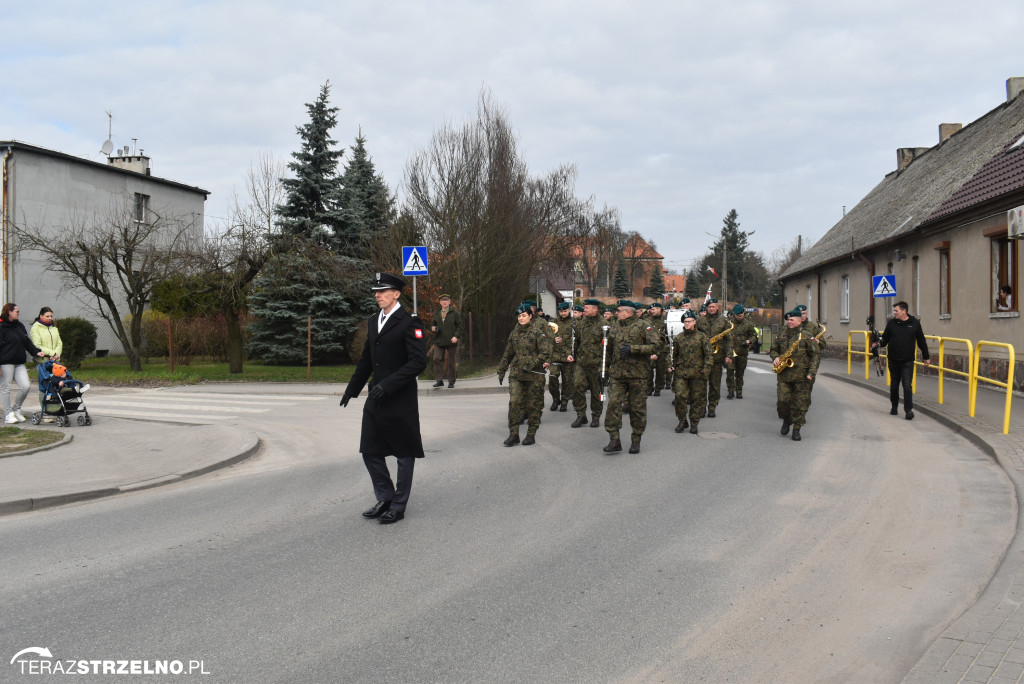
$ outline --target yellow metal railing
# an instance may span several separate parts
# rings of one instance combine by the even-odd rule
[[[1015,366],[1015,351],[1013,346],[1006,343],[987,341],[977,341],[976,352],[972,366],[970,383],[971,387],[971,398],[970,415],[974,417],[974,406],[978,381],[987,382],[1006,389],[1006,395],[1004,415],[1003,434],[1009,434],[1010,419],[1012,404],[1012,392]],[[1003,382],[978,375],[982,347],[1006,348],[1008,356],[1008,364],[1007,381]]]
[[[944,382],[946,372],[961,376],[967,379],[968,387],[968,416],[975,417],[977,398],[977,385],[979,381],[989,383],[1005,389],[1007,393],[1005,407],[1003,433],[1008,434],[1011,414],[1015,365],[1015,351],[1012,345],[1000,342],[980,341],[973,343],[967,339],[925,335],[926,339],[938,342],[938,362],[930,365],[938,371],[938,404],[944,404]],[[982,346],[1006,349],[1008,356],[1008,374],[1006,383],[978,375],[981,357]],[[852,374],[852,360],[854,355],[864,355],[865,380],[870,378],[870,367],[871,351],[869,343],[871,331],[850,331],[848,335],[847,348],[848,375]],[[945,367],[946,348],[947,342],[962,345],[966,348],[968,372]],[[917,366],[924,363],[917,360],[918,350],[915,346],[915,360],[912,384],[912,393],[917,394]],[[864,351],[853,348],[853,335],[864,335]],[[882,354],[881,358],[885,361],[885,377],[887,386],[891,383],[886,354]]]

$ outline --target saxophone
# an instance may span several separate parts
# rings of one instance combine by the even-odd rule
[[[819,323],[821,330],[813,337],[814,341],[819,342],[821,341],[827,329],[824,325]]]
[[[719,353],[720,349],[717,344],[717,342],[730,332],[732,331],[735,326],[731,320],[728,320],[729,328],[718,334],[714,336],[709,340],[713,354],[717,355]]]
[[[789,368],[792,368],[795,364],[792,358],[793,353],[795,352],[802,338],[802,333],[799,333],[797,338],[787,350],[777,358],[779,362],[777,365],[773,363],[772,370],[777,374],[778,374]]]

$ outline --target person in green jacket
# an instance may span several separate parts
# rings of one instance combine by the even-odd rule
[[[63,347],[59,331],[55,323],[52,308],[42,307],[36,320],[30,328],[29,335],[32,342],[43,352],[44,356],[39,359],[40,363],[47,360],[55,361],[60,359]],[[44,406],[45,392],[39,391],[40,408]],[[53,418],[45,415],[43,422],[54,422]]]
[[[516,310],[517,324],[510,334],[507,345],[497,370],[499,384],[503,382],[506,372],[509,373],[509,387],[510,393],[508,417],[509,436],[504,442],[505,447],[520,444],[519,429],[523,414],[527,416],[528,430],[522,444],[527,446],[535,443],[535,436],[540,426],[544,394],[546,370],[549,365],[552,346],[548,326],[539,327],[532,325],[533,315],[530,305],[524,303]]]
[[[442,387],[446,378],[449,382],[448,387],[453,389],[457,376],[457,362],[458,344],[463,335],[462,328],[463,324],[461,313],[451,308],[451,297],[447,294],[442,294],[439,299],[441,310],[434,312],[431,330],[435,335],[433,344],[432,359],[436,382],[433,387]]]

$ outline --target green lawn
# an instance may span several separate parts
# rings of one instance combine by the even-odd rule
[[[64,438],[64,432],[52,430],[26,430],[16,427],[5,426],[0,428],[0,455],[51,444]]]
[[[86,382],[109,386],[162,386],[211,382],[307,382],[307,370],[305,366],[271,366],[253,362],[244,363],[242,374],[229,374],[227,363],[195,360],[188,366],[176,364],[172,374],[165,359],[155,360],[143,365],[142,372],[136,373],[130,369],[124,357],[87,358],[80,369],[74,372],[75,377]],[[349,381],[354,371],[354,365],[315,366],[310,369],[308,381],[324,383],[344,383]],[[494,373],[494,363],[485,364],[478,362],[470,369],[467,364],[460,364],[460,377],[469,377],[483,373]],[[432,377],[432,369],[428,367],[422,377]]]

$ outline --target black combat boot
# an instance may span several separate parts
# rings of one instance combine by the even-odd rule
[[[590,423],[590,427],[592,428],[596,428],[600,427],[600,417],[596,415],[594,415]]]
[[[792,441],[801,441],[800,426],[794,426],[792,432]]]
[[[659,397],[661,396],[661,389],[659,388],[657,389],[655,389],[652,396]]]
[[[783,422],[780,432],[781,435],[786,435],[789,433],[792,422],[789,418],[785,418]]]
[[[511,433],[508,437],[503,443],[506,447],[510,447],[520,443],[518,432]]]
[[[563,404],[565,403],[559,405],[559,412],[567,412],[567,404]]]
[[[716,416],[715,408],[713,407],[707,409],[707,417],[710,418],[715,418]]]
[[[606,453],[621,452],[622,448],[621,442],[619,438],[610,438],[609,444],[602,449]]]
[[[526,437],[522,440],[522,445],[526,446],[535,444],[535,438],[534,434],[528,433]]]
[[[555,399],[550,407],[551,412],[552,411],[557,411],[560,405],[560,401],[557,399]]]
[[[676,433],[682,433],[685,429],[689,427],[688,421],[684,418],[684,419],[680,420],[676,427],[674,429]]]
[[[631,439],[631,444],[629,448],[628,453],[635,454],[639,453],[640,449],[640,438],[635,436]]]
[[[588,421],[585,415],[578,415],[577,417],[571,425],[572,428],[578,428],[586,425]]]
[[[734,398],[735,394],[733,390],[729,390],[727,394],[727,399],[730,400]]]
[[[698,434],[698,428],[696,424],[695,424],[690,427],[689,432],[694,435]]]
[[[444,384],[445,383],[441,380],[439,380],[434,383],[433,387],[442,387]]]
[[[743,399],[743,397],[742,390],[737,389],[735,394],[737,399]]]

